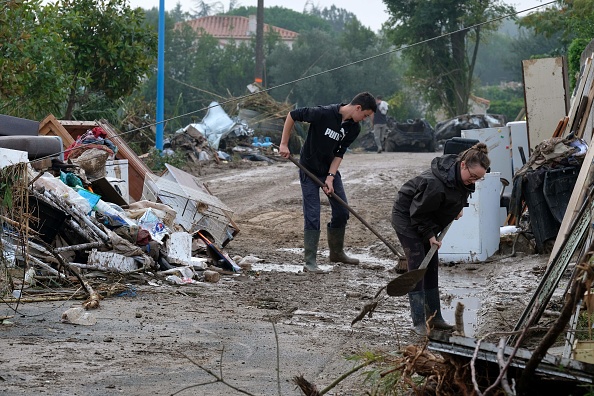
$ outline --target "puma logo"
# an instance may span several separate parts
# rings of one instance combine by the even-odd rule
[[[327,128],[325,134],[325,136],[327,136],[334,140],[339,141],[343,140],[345,135],[344,129],[342,127],[341,130],[338,132],[337,132],[329,128]]]

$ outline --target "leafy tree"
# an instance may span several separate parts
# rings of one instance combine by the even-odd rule
[[[198,9],[191,14],[193,18],[197,18],[204,17],[224,12],[224,7],[223,3],[219,2],[219,1],[208,3],[203,0],[195,0],[195,4],[197,5]]]
[[[566,13],[568,11],[566,1],[559,1],[558,3],[548,6],[543,11],[535,11],[520,19],[519,22],[520,26],[532,28],[537,35],[542,35],[546,37],[551,37],[560,32],[562,33],[562,42],[565,46],[570,42],[573,35],[574,34],[567,29],[568,21]]]
[[[148,72],[150,66],[155,62],[157,38],[153,32],[144,25],[144,14],[141,9],[131,9],[125,0],[59,0],[56,4],[56,29],[63,35],[63,39],[69,46],[68,56],[61,60],[68,67],[69,81],[69,92],[64,118],[71,119],[76,104],[85,100],[92,92],[101,93],[111,100],[130,94],[140,82],[140,78]]]
[[[342,8],[339,8],[333,5],[329,8],[320,9],[315,6],[311,3],[308,4],[312,4],[310,10],[307,12],[311,15],[318,16],[327,21],[331,24],[333,31],[337,32],[341,32],[346,26],[350,21],[357,20],[356,15]]]
[[[416,94],[416,92],[404,84],[401,89],[384,99],[389,103],[389,109],[388,114],[397,120],[402,121],[410,119],[427,118],[431,123],[435,124],[434,120],[421,112],[422,107],[422,103],[420,103],[420,96]]]
[[[474,70],[479,46],[483,34],[497,27],[493,24],[467,28],[512,12],[513,8],[505,5],[499,0],[473,0],[469,1],[455,0],[435,0],[419,2],[415,1],[405,2],[397,0],[384,0],[391,17],[384,26],[394,43],[399,46],[410,46],[402,52],[409,62],[408,76],[429,105],[431,109],[441,108],[450,116],[467,113],[468,99],[472,91]],[[423,42],[420,46],[413,44]]]
[[[477,56],[477,61],[475,67],[475,78],[482,84],[492,85],[504,81],[521,81],[522,77],[520,64],[508,65],[506,60],[511,52],[515,38],[499,31],[490,35],[488,39],[480,45]]]
[[[278,35],[270,34],[265,35],[266,75],[267,87],[273,87],[288,83],[288,85],[270,90],[270,95],[279,101],[288,100],[299,105],[310,105],[332,103],[349,100],[358,92],[367,91],[389,97],[401,87],[402,67],[401,61],[392,54],[341,68],[346,64],[387,52],[390,48],[390,43],[364,27],[356,20],[351,20],[342,35],[315,29],[302,33],[292,49],[280,43]],[[168,130],[177,130],[205,114],[196,111],[206,108],[213,99],[221,102],[233,97],[239,97],[247,93],[246,85],[253,80],[254,54],[254,42],[241,45],[231,44],[221,47],[216,39],[202,32],[198,35],[187,26],[176,25],[170,17],[166,18],[165,72],[165,118],[170,120],[167,125]],[[146,101],[154,101],[156,89],[156,78],[153,74],[142,86]],[[312,74],[326,71],[333,68],[339,69],[304,81],[292,84],[291,82]],[[401,102],[402,114],[410,115],[409,105],[417,101],[410,98]],[[148,10],[146,18],[156,25],[156,19],[152,14],[157,10]]]
[[[512,121],[516,118],[524,106],[524,93],[522,85],[519,83],[513,83],[481,87],[476,90],[478,96],[485,98],[490,100],[489,112],[493,114],[501,114],[505,115],[506,119]]]
[[[482,85],[497,85],[502,82],[522,81],[522,60],[531,59],[536,53],[540,56],[558,56],[559,41],[557,37],[548,38],[536,34],[533,29],[521,27],[513,20],[505,20],[497,31],[490,34],[480,45],[475,68],[475,77]]]
[[[377,38],[369,42],[368,28],[363,28],[358,35],[355,30],[344,32],[351,37],[363,37],[363,47],[343,48],[340,43],[346,41],[344,37],[335,38],[332,34],[320,31],[312,31],[301,34],[291,49],[280,46],[275,49],[267,59],[269,80],[269,86],[281,86],[269,93],[277,100],[295,103],[300,106],[334,103],[341,101],[347,102],[358,92],[367,91],[387,97],[402,87],[397,58],[393,55],[388,55],[356,64],[350,64],[356,60],[368,58],[387,51],[388,47]],[[318,73],[323,74],[307,78]]]
[[[164,102],[165,119],[176,118],[166,125],[167,129],[177,129],[184,126],[193,121],[191,117],[174,118],[192,112],[208,104],[205,93],[210,93],[210,100],[212,100],[214,89],[213,79],[209,78],[211,69],[214,65],[212,61],[219,50],[217,40],[210,36],[204,35],[200,37],[187,25],[180,25],[176,28],[176,20],[172,18],[170,12],[165,12],[165,54],[164,71],[165,79]],[[146,101],[154,103],[156,96],[157,75],[156,64],[155,69],[143,83],[141,88]],[[158,29],[158,9],[151,9],[146,12],[146,17],[156,33]]]
[[[365,49],[374,46],[378,39],[373,31],[366,27],[364,27],[356,18],[350,20],[344,25],[344,29],[340,37],[339,42],[341,47],[350,52],[356,49]]]
[[[181,4],[178,2],[173,10],[172,10],[167,13],[169,18],[171,18],[175,23],[185,21],[192,19],[192,17],[191,13],[183,11],[181,7]]]
[[[24,1],[17,0],[0,2],[0,113],[31,119],[41,119],[51,112],[57,114],[61,112],[63,100],[67,92],[64,88],[66,85],[61,63],[56,61],[67,54],[68,47],[52,27],[55,22],[51,17],[51,12],[55,12],[55,8],[49,7],[50,12],[44,14],[39,0]]]
[[[594,0],[573,0],[573,9],[569,19],[569,25],[574,32],[577,38],[586,39],[592,39],[594,36]]]

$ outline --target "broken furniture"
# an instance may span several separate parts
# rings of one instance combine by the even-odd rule
[[[56,136],[62,138],[64,150],[72,144],[78,136],[82,135],[88,130],[98,126],[102,127],[105,131],[109,140],[119,148],[115,158],[128,160],[128,173],[129,177],[128,181],[130,198],[134,200],[141,200],[144,180],[146,174],[152,174],[152,172],[119,135],[119,132],[105,120],[93,121],[77,121],[57,120],[54,116],[50,114],[39,124],[39,135]]]
[[[206,187],[194,176],[166,163],[166,170],[161,177],[154,175],[147,175],[143,193],[143,199],[156,202],[160,201],[174,209],[177,213],[176,221],[186,232],[193,233],[197,231],[207,231],[217,244],[223,247],[239,232],[239,228],[232,220],[232,211],[216,197],[210,193]]]

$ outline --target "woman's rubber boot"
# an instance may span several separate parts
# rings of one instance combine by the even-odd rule
[[[427,329],[425,319],[425,291],[416,291],[408,293],[409,301],[411,309],[411,316],[413,324],[412,330],[418,335],[423,336],[427,336]]]
[[[316,258],[318,247],[320,234],[320,230],[304,230],[304,252],[305,264],[303,268],[304,272],[318,273],[322,274],[327,272],[322,270],[318,267],[316,262]]]
[[[426,314],[428,318],[433,316],[429,323],[431,328],[438,330],[449,331],[453,330],[454,326],[449,324],[443,319],[441,311],[439,291],[438,287],[433,289],[425,290],[425,299],[427,308],[427,312]]]
[[[345,254],[344,249],[345,228],[330,228],[328,225],[327,230],[327,234],[329,249],[329,258],[330,262],[341,262],[347,264],[359,264],[359,260],[354,258],[349,257]]]

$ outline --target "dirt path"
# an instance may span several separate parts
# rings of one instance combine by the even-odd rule
[[[169,395],[190,385],[214,381],[206,369],[217,375],[222,371],[225,380],[237,388],[255,395],[279,395],[300,395],[290,379],[301,374],[323,388],[355,364],[343,357],[365,350],[398,350],[400,345],[412,342],[407,297],[391,298],[381,303],[372,318],[366,318],[351,328],[351,322],[379,288],[394,277],[395,255],[353,216],[349,222],[346,244],[349,252],[361,260],[360,266],[334,265],[329,275],[302,274],[302,229],[301,200],[296,167],[288,161],[274,164],[250,163],[234,168],[204,169],[200,177],[219,198],[233,210],[242,232],[225,249],[232,256],[255,256],[263,260],[241,276],[224,276],[220,283],[179,286],[148,284],[149,278],[135,282],[135,295],[109,298],[101,302],[101,308],[92,312],[98,320],[94,326],[77,326],[60,323],[60,316],[68,307],[80,305],[79,301],[21,304],[10,325],[0,326],[0,388],[6,395]],[[521,255],[485,264],[461,264],[440,269],[444,311],[447,319],[458,299],[467,304],[467,334],[512,325],[531,295],[546,257]],[[403,182],[427,167],[436,153],[376,153],[370,154],[347,154],[341,168],[350,205],[391,243],[398,245],[390,221],[391,207],[397,191]],[[181,395],[237,395],[242,394],[219,382],[182,391]],[[353,377],[334,389],[333,395],[363,394],[362,377]],[[327,264],[326,232],[322,233],[319,263]],[[322,224],[329,220],[329,206],[323,205]],[[0,315],[15,315],[5,304]],[[277,336],[280,367],[277,381]]]

